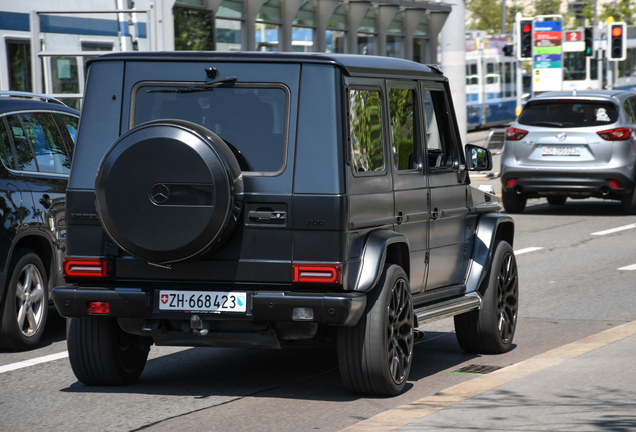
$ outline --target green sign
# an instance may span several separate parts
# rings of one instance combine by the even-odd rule
[[[562,52],[562,47],[560,46],[544,47],[536,47],[535,45],[534,50],[534,55],[555,54],[561,54]]]

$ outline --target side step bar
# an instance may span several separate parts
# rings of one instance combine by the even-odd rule
[[[463,313],[471,310],[480,308],[482,300],[480,295],[476,292],[472,292],[461,297],[435,304],[429,305],[414,310],[414,312],[418,320],[418,325],[420,325]]]

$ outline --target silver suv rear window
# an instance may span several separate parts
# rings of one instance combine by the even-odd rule
[[[191,93],[174,91],[173,89],[185,88],[192,84],[175,86],[175,83],[148,83],[137,87],[134,91],[132,126],[158,119],[178,119],[190,121],[208,128],[241,153],[248,167],[243,166],[243,161],[239,161],[243,171],[250,171],[254,173],[276,173],[283,170],[285,162],[288,94],[285,87],[271,85],[267,87],[245,84],[237,84],[231,87],[222,87]]]
[[[572,100],[532,101],[528,102],[517,120],[519,124],[531,126],[540,126],[561,128],[582,127],[594,127],[608,125],[618,121],[619,115],[618,111],[615,105],[610,102],[596,101]]]

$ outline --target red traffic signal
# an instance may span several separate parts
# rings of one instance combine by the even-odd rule
[[[531,32],[532,28],[531,24],[526,24],[523,26],[522,33],[529,33]]]
[[[623,31],[622,27],[614,27],[612,30],[612,36],[615,37],[619,37],[622,35]]]

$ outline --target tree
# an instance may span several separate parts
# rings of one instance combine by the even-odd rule
[[[468,24],[467,30],[483,30],[490,34],[499,34],[501,31],[501,1],[493,0],[467,0],[466,5],[467,10],[469,10],[472,18]]]
[[[605,22],[608,17],[612,16],[615,22],[624,22],[628,25],[633,25],[635,22],[632,11],[636,3],[634,0],[618,0],[613,2],[609,2],[602,5],[602,10],[599,16],[599,21]]]

